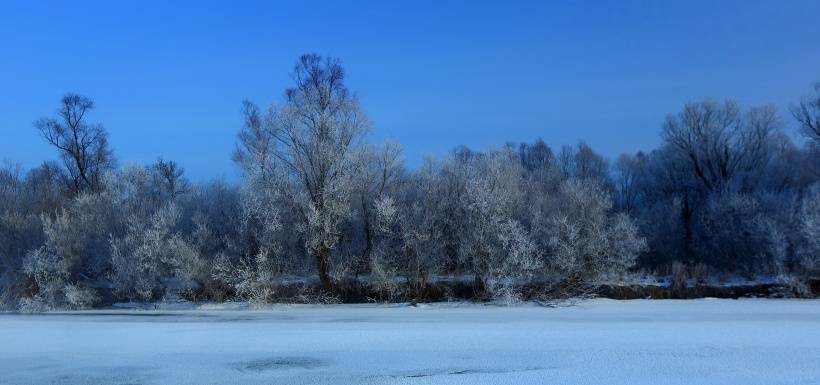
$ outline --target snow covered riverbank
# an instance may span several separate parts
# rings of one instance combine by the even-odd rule
[[[548,308],[526,305],[511,307],[446,304],[424,305],[419,308],[385,305],[278,306],[262,311],[206,310],[178,311],[103,310],[36,315],[0,314],[0,384],[490,384],[786,384],[820,384],[820,301],[796,300],[706,300],[630,301],[595,300],[564,308]]]

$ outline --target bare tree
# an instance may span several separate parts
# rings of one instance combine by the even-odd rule
[[[161,158],[151,166],[158,180],[159,185],[163,193],[165,194],[174,202],[178,196],[188,191],[190,187],[188,180],[184,176],[184,169],[179,164],[172,160],[166,161]]]
[[[815,94],[804,97],[798,105],[792,106],[791,111],[793,115],[798,121],[804,134],[816,143],[820,145],[820,83],[816,83],[814,87]]]
[[[369,119],[359,107],[358,99],[349,92],[344,83],[344,71],[339,60],[310,54],[301,56],[294,69],[292,77],[296,85],[286,91],[286,99],[283,105],[271,107],[271,134],[276,144],[271,154],[282,166],[290,183],[293,200],[301,221],[300,227],[304,234],[307,248],[315,261],[320,279],[325,290],[331,291],[333,286],[329,271],[332,251],[340,237],[339,224],[350,212],[350,198],[354,188],[354,180],[358,170],[357,163],[365,134],[371,129]]]
[[[729,186],[732,181],[745,172],[750,172],[766,163],[769,146],[779,124],[776,109],[772,106],[752,108],[744,115],[735,102],[729,101],[719,104],[711,100],[688,103],[678,115],[668,115],[663,130],[663,136],[666,143],[676,156],[687,164],[707,192],[715,191]]]
[[[597,153],[585,142],[581,141],[575,146],[563,146],[559,154],[559,165],[565,178],[574,178],[580,180],[593,180],[610,190],[614,189],[609,173],[609,162],[604,157]]]
[[[35,126],[47,142],[59,150],[62,159],[71,179],[72,189],[75,194],[84,191],[98,191],[101,185],[104,172],[113,168],[115,163],[112,151],[108,143],[107,131],[99,124],[92,124],[87,122],[87,113],[95,107],[92,100],[86,97],[74,94],[67,94],[62,98],[60,107],[57,112],[58,118],[43,118],[35,122]]]

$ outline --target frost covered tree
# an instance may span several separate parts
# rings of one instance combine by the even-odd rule
[[[80,95],[65,95],[55,117],[38,120],[34,127],[59,153],[62,163],[48,162],[27,171],[11,164],[0,168],[0,308],[20,306],[28,310],[89,307],[107,300],[154,300],[166,295],[218,300],[234,297],[257,302],[280,300],[298,290],[300,298],[314,298],[316,274],[323,293],[338,299],[367,295],[383,300],[416,299],[469,285],[486,298],[516,299],[525,297],[577,295],[633,268],[664,274],[674,265],[679,273],[695,267],[717,273],[775,276],[801,296],[808,294],[809,282],[818,278],[818,180],[820,173],[817,96],[806,97],[790,110],[810,144],[795,143],[779,129],[783,124],[774,106],[742,108],[733,102],[693,101],[665,120],[660,148],[622,156],[612,163],[583,142],[555,153],[543,140],[482,151],[460,146],[443,159],[428,159],[417,169],[403,167],[400,144],[367,144],[370,122],[346,84],[339,60],[304,54],[298,61],[283,100],[264,110],[249,102],[242,103],[243,124],[233,156],[242,173],[242,182],[190,182],[179,164],[161,159],[151,165],[116,168],[105,129],[88,121],[95,103]]]
[[[272,107],[270,113],[270,134],[275,144],[270,153],[283,171],[288,183],[285,193],[289,194],[298,217],[306,248],[314,261],[323,288],[327,291],[334,289],[330,273],[331,254],[340,237],[340,225],[351,213],[350,197],[355,187],[354,183],[364,137],[370,131],[370,121],[359,106],[358,100],[347,88],[344,83],[345,74],[339,60],[310,54],[300,57],[292,74],[295,86],[287,89],[284,103]]]
[[[43,214],[42,219],[45,241],[43,245],[29,252],[24,261],[24,270],[33,280],[36,285],[34,297],[25,300],[24,307],[31,309],[68,308],[81,308],[90,306],[97,300],[93,289],[110,265],[108,259],[108,232],[115,226],[111,201],[106,195],[99,193],[80,194],[65,208],[58,212],[54,218]]]
[[[635,264],[639,254],[645,250],[646,242],[638,233],[638,228],[626,214],[612,212],[612,201],[608,192],[593,180],[568,180],[561,185],[559,201],[554,212],[538,225],[537,230],[545,248],[545,260],[548,282],[567,284],[572,289],[582,289],[598,283],[598,280],[607,274],[624,272]]]
[[[468,179],[464,198],[465,212],[465,220],[460,254],[462,262],[469,265],[474,275],[476,287],[495,297],[513,298],[517,294],[514,290],[531,278],[538,266],[538,252],[528,232],[516,219],[520,216],[518,203],[523,201],[521,184],[522,166],[510,151],[484,153],[472,159],[468,164]]]
[[[195,249],[181,235],[178,228],[180,213],[178,209],[172,202],[161,207],[148,218],[132,217],[126,219],[126,235],[111,240],[111,259],[112,268],[111,279],[117,290],[127,298],[148,301],[163,295],[183,293],[198,288],[197,277],[204,268]]]

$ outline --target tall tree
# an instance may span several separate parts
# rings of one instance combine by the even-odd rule
[[[286,97],[283,105],[274,105],[270,112],[270,132],[275,144],[271,153],[276,162],[280,163],[288,181],[288,192],[301,221],[300,228],[303,232],[307,250],[315,261],[319,277],[325,290],[330,291],[334,288],[330,274],[331,253],[340,237],[340,224],[350,213],[351,195],[354,191],[359,160],[364,138],[370,129],[370,120],[360,108],[358,100],[348,89],[344,83],[345,74],[339,59],[325,58],[311,53],[300,57],[292,73],[295,86],[286,90]],[[251,126],[256,123],[249,119]]]
[[[108,143],[108,135],[102,125],[89,123],[87,119],[87,113],[95,107],[92,100],[86,97],[69,93],[63,97],[56,118],[43,118],[35,122],[35,127],[47,142],[58,149],[69,176],[72,190],[76,194],[83,191],[98,191],[102,184],[102,177],[106,171],[114,168],[115,162],[113,153]]]

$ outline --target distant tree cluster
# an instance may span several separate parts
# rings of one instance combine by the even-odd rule
[[[241,183],[190,183],[178,163],[161,159],[149,166],[118,168],[104,126],[91,122],[92,100],[78,95],[65,95],[55,117],[41,119],[34,124],[44,139],[58,151],[61,163],[49,162],[27,171],[10,164],[0,169],[0,306],[31,311],[84,308],[115,301],[156,301],[161,299],[279,301],[334,301],[344,292],[356,291],[373,300],[424,300],[432,286],[445,279],[467,286],[475,299],[560,298],[588,293],[601,283],[641,270],[666,275],[672,268],[775,278],[806,292],[806,284],[820,275],[820,85],[790,110],[808,141],[800,147],[782,132],[785,121],[773,106],[743,108],[731,101],[695,100],[665,119],[661,147],[648,153],[624,154],[612,163],[583,143],[554,151],[542,141],[478,151],[460,147],[444,158],[427,160],[415,170],[404,167],[399,143],[368,143],[371,124],[355,95],[344,85],[345,74],[339,60],[304,54],[292,72],[294,83],[281,100],[265,110],[250,102],[242,103],[243,124],[233,156],[242,173]]]

